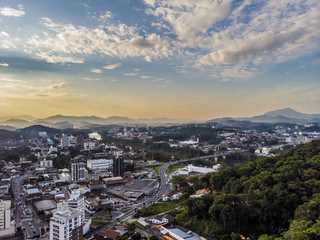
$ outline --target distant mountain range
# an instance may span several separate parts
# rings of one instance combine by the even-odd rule
[[[210,120],[207,122],[223,122],[232,120],[241,121],[248,121],[258,123],[312,123],[310,122],[316,123],[320,123],[320,114],[309,114],[298,112],[290,108],[286,108],[277,110],[273,111],[270,111],[262,115],[254,116],[255,117],[239,118],[219,118]]]
[[[34,125],[40,125],[48,127],[60,129],[77,128],[89,128],[107,125],[120,125],[131,126],[139,124],[152,125],[170,125],[175,124],[198,123],[202,123],[203,121],[184,119],[155,118],[153,119],[134,119],[126,117],[116,116],[105,118],[94,116],[70,116],[56,115],[41,119],[36,119],[27,115],[22,116],[8,117],[0,117],[0,129],[13,130],[28,127]],[[244,118],[228,118],[230,117],[212,119],[206,122],[206,123],[238,121],[246,121],[258,123],[308,123],[312,122],[316,123],[320,123],[320,114],[309,114],[298,112],[290,108],[286,108],[268,112],[262,115]]]

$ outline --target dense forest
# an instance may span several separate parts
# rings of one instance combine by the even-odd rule
[[[202,178],[178,179],[173,180],[186,187],[183,196],[186,200],[181,211],[176,212],[175,222],[199,233],[205,233],[218,239],[241,239],[240,235],[254,239],[266,240],[279,239],[297,240],[308,239],[320,239],[320,140],[317,140],[289,151],[289,152],[270,158],[260,158],[225,169],[217,173],[208,174]],[[193,194],[197,189],[206,188],[211,190],[212,194],[205,195],[198,199],[188,199],[188,195]],[[183,181],[188,181],[187,186]]]

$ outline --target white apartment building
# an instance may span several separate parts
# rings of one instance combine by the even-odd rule
[[[62,134],[61,142],[61,146],[62,148],[66,147],[70,147],[71,145],[71,141],[72,141],[74,137],[72,135],[70,136],[71,135]]]
[[[96,149],[96,143],[93,141],[85,141],[84,144],[84,150],[86,150],[90,151]]]
[[[58,203],[57,211],[53,215],[53,216],[50,220],[50,240],[81,240],[83,237],[83,226],[82,211],[74,208],[69,208],[66,202],[61,202],[63,203]]]
[[[51,160],[43,159],[45,160],[41,160],[40,163],[40,167],[46,167],[44,168],[48,167],[52,167],[53,165],[53,161]]]
[[[80,162],[76,162],[78,163],[72,163],[71,166],[71,177],[73,182],[76,182],[85,180],[85,172],[84,163]]]
[[[112,169],[113,164],[113,160],[111,159],[90,159],[88,160],[87,161],[87,167],[89,170],[97,172],[98,171],[103,171]]]
[[[68,207],[70,208],[77,209],[82,211],[82,224],[83,224],[85,217],[85,203],[84,196],[81,194],[79,189],[75,189],[71,192],[70,197],[67,202]]]
[[[0,231],[3,230],[10,228],[10,213],[11,201],[6,201],[0,200]]]

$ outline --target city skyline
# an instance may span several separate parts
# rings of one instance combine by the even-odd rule
[[[320,3],[314,0],[300,1],[224,1],[200,0],[196,2],[189,0],[99,1],[70,1],[54,0],[37,2],[29,0],[5,0],[0,3],[0,107],[0,116],[14,116],[27,114],[37,118],[42,118],[58,114],[79,116],[92,115],[103,117],[116,116],[125,116],[133,118],[155,118],[164,117],[173,118],[206,119],[218,117],[242,117],[258,115],[273,110],[289,107],[303,113],[318,113],[320,102],[320,67],[319,48],[320,42],[319,17]]]

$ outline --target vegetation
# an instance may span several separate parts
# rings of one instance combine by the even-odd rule
[[[272,158],[261,158],[254,160],[225,169],[217,173],[211,173],[198,180],[193,179],[192,187],[185,189],[191,192],[201,188],[205,188],[215,191],[214,195],[205,195],[199,199],[188,199],[183,206],[182,210],[175,216],[175,222],[197,232],[205,233],[218,239],[231,239],[241,235],[255,239],[296,239],[319,239],[320,209],[320,139]],[[178,179],[183,185],[185,180]]]
[[[136,218],[141,217],[145,217],[158,214],[164,212],[172,210],[182,205],[180,201],[173,201],[171,202],[159,203],[151,205],[145,208],[138,210],[138,212],[133,216]]]
[[[163,164],[159,165],[156,165],[148,167],[149,168],[155,172],[157,173],[155,174],[159,174],[159,170],[162,165],[163,167]]]
[[[180,168],[182,168],[185,166],[182,164],[174,164],[170,165],[166,170],[167,175],[168,174]]]

